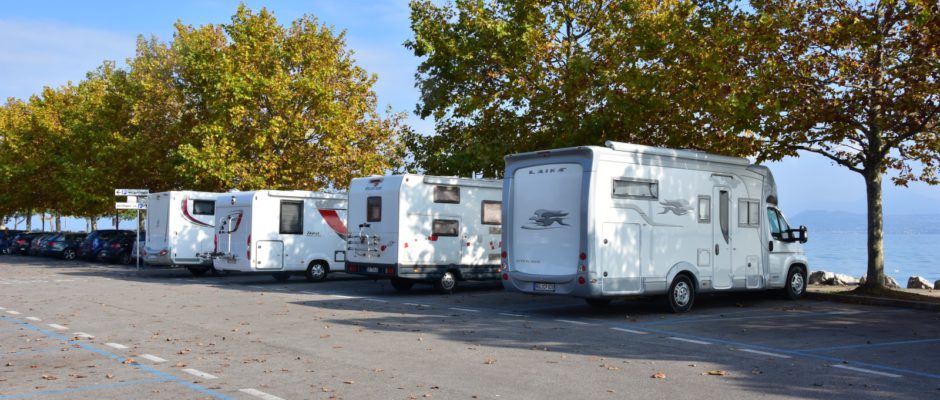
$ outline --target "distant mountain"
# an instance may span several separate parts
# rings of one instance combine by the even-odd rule
[[[867,232],[867,216],[862,214],[834,211],[805,211],[790,218],[790,222],[794,225],[806,225],[811,232]],[[886,215],[884,221],[885,233],[892,234],[940,234],[940,214],[896,214]]]

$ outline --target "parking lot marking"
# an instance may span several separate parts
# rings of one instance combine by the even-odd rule
[[[828,312],[828,314],[833,315],[853,315],[863,313],[860,311],[830,311],[832,312]]]
[[[37,322],[41,321],[41,319],[36,317],[30,316],[25,318],[28,320]]]
[[[854,345],[823,347],[800,350],[802,352],[809,352],[830,351],[850,349],[876,347],[893,346],[914,344],[918,344],[940,342],[940,338],[930,339],[910,340],[874,343],[870,343]]]
[[[68,327],[62,325],[56,324],[52,323],[54,324],[48,324],[46,325],[54,329],[61,330],[68,330]]]
[[[458,311],[471,312],[476,313],[480,311],[478,310],[465,308],[455,307],[451,307],[448,309]]]
[[[691,339],[679,337],[671,336],[672,337],[668,337],[668,339],[673,340],[691,343],[703,345],[710,345],[713,343],[707,341]]]
[[[151,361],[157,363],[167,362],[167,360],[157,356],[149,354],[141,354],[140,357]]]
[[[364,300],[381,303],[388,303],[388,301],[387,300],[377,299],[369,298],[365,298]]]
[[[95,338],[94,337],[94,336],[87,333],[81,332],[74,332],[74,335],[78,337],[89,339]]]
[[[752,349],[748,349],[744,348],[745,349],[739,349],[740,351],[745,352],[762,355],[779,358],[787,359],[792,358],[791,356],[782,354],[775,353],[756,350]]]
[[[497,314],[500,315],[512,317],[523,318],[527,317],[526,315],[509,313],[508,313],[501,312]]]
[[[0,307],[0,310],[5,310],[5,308],[4,307]]]
[[[152,379],[150,380],[143,380],[129,381],[111,384],[104,384],[53,390],[46,390],[15,394],[0,395],[0,399],[16,399],[58,395],[79,392],[103,390],[131,386],[169,382],[165,379]]]
[[[108,346],[117,349],[128,349],[128,347],[124,345],[117,343],[109,342],[104,344]]]
[[[581,325],[593,325],[591,324],[586,322],[570,320],[562,319],[555,319],[555,321],[572,324]]]
[[[883,372],[862,368],[855,367],[841,364],[832,365],[833,368],[837,368],[855,371],[865,373],[888,377],[895,378],[899,378],[904,377],[901,375]]]
[[[638,334],[642,335],[643,334],[647,334],[648,332],[624,328],[612,327],[611,329],[613,330],[630,333],[634,334]]]
[[[265,400],[284,400],[284,399],[255,389],[249,388],[244,389],[240,389],[239,391],[259,398]]]
[[[10,310],[5,311],[9,314],[14,315],[20,315],[21,313],[17,311],[11,310]]]
[[[332,294],[331,296],[335,298],[344,299],[361,299],[361,297],[355,296],[340,295],[338,294]]]
[[[189,368],[185,369],[183,369],[183,371],[195,376],[205,379],[218,379],[218,377],[211,374],[200,371],[195,369]]]

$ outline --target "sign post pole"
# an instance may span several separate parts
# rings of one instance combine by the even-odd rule
[[[147,203],[139,203],[137,197],[143,197],[145,202],[149,194],[149,189],[115,189],[115,196],[127,196],[127,202],[119,202],[115,204],[116,209],[133,209],[137,210],[135,243],[132,249],[136,249],[136,268],[139,272],[141,268],[140,263],[140,254],[142,249],[140,247],[140,209],[147,209]]]

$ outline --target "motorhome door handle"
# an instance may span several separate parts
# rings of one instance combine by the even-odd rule
[[[719,253],[719,246],[717,243],[715,246],[715,255],[718,255]]]
[[[603,241],[603,244],[607,244],[608,242],[607,238],[606,240],[605,238]]]

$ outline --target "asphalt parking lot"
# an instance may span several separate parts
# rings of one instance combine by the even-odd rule
[[[157,269],[138,272],[124,267],[0,255],[0,399],[28,398],[71,399],[79,398],[356,399],[398,399],[691,398],[868,398],[919,399],[940,397],[940,313],[811,301],[788,302],[771,293],[699,297],[691,314],[666,314],[656,301],[619,302],[600,312],[575,299],[503,293],[498,283],[464,285],[454,295],[442,296],[421,285],[408,294],[397,293],[387,284],[336,273],[327,283],[307,283],[300,276],[280,284],[267,276],[239,275],[193,278],[184,270]]]

